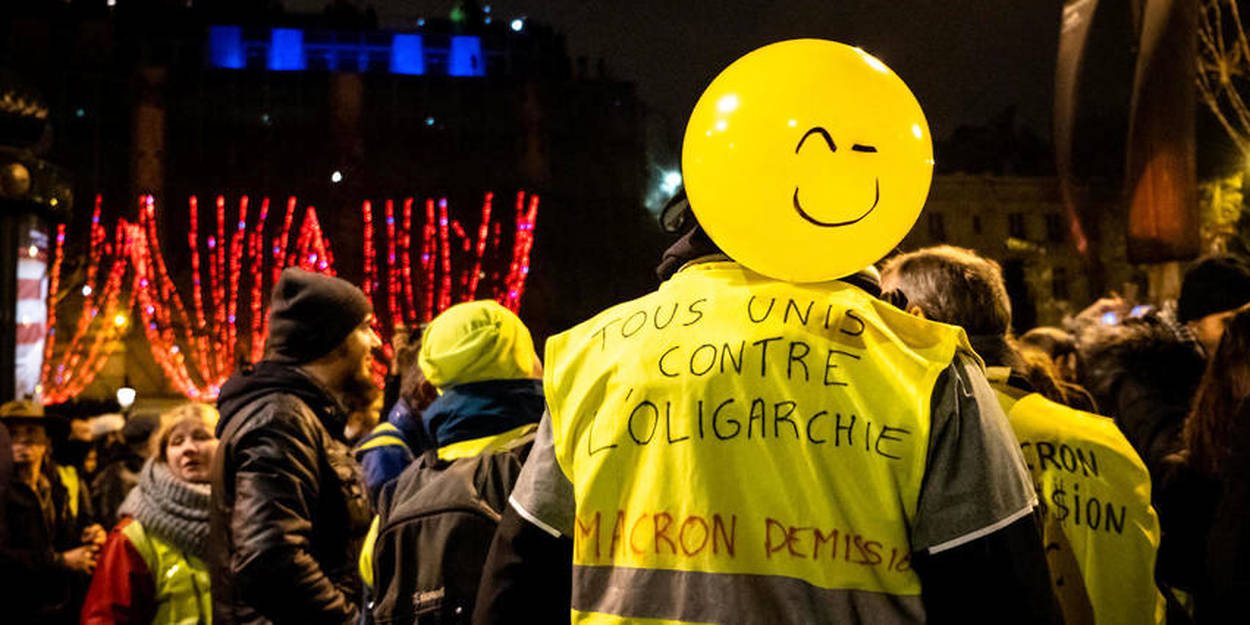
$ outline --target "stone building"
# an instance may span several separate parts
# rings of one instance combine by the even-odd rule
[[[1013,305],[1016,329],[1021,332],[1037,325],[1055,325],[1111,289],[1131,298],[1144,300],[1148,295],[1147,275],[1143,270],[1130,266],[1126,261],[1124,209],[1114,187],[1091,185],[1079,190],[1081,204],[1087,215],[1091,248],[1099,251],[1096,268],[1085,262],[1075,247],[1060,197],[1058,179],[1052,176],[1025,176],[953,173],[935,175],[925,210],[902,244],[904,251],[944,243],[970,248],[1001,263]]]

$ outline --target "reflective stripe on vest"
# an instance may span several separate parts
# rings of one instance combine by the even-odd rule
[[[576,566],[572,600],[573,609],[584,613],[583,622],[616,622],[615,617],[602,618],[592,612],[634,619],[648,619],[679,623],[733,623],[739,625],[801,625],[811,623],[872,623],[882,625],[907,625],[924,623],[924,608],[919,596],[902,596],[869,591],[819,588],[798,579],[769,575],[732,574],[600,566]],[[627,587],[637,592],[622,593],[616,590]]]
[[[521,438],[537,430],[537,422],[521,426],[499,434],[462,441],[444,446],[437,450],[437,455],[441,460],[448,461],[496,451],[504,448]]]
[[[1025,394],[1005,384],[1009,370],[993,368],[986,371],[1022,448],[1044,514],[1043,535],[1054,589],[1068,623],[1096,623],[1100,625],[1133,625],[1164,622],[1165,602],[1154,582],[1155,559],[1161,535],[1157,516],[1150,504],[1150,478],[1146,467],[1112,419],[1068,408],[1035,393]]]
[[[144,561],[153,578],[155,589],[154,601],[156,610],[152,623],[156,625],[210,625],[212,612],[210,590],[210,577],[206,564],[197,557],[184,553],[165,541],[147,532],[137,520],[131,518],[121,531]]]
[[[927,456],[931,393],[937,378],[966,343],[962,330],[913,317],[845,283],[795,285],[768,280],[730,263],[708,263],[685,268],[653,294],[613,308],[547,342],[545,381],[557,461],[573,483],[576,502],[574,541],[575,587],[580,588],[573,621],[593,621],[592,612],[618,615],[656,598],[650,583],[657,575],[691,573],[681,580],[699,580],[667,593],[673,603],[657,607],[669,614],[704,614],[703,603],[736,595],[747,580],[769,579],[752,597],[774,597],[776,605],[800,586],[805,596],[852,591],[905,598],[888,605],[907,606],[920,595],[920,582],[910,567],[909,527],[914,519]],[[827,609],[799,602],[785,617],[801,623],[822,620]],[[644,571],[609,585],[594,584],[586,575],[616,575],[618,571]],[[882,622],[908,622],[910,611],[902,609]]]
[[[358,561],[358,572],[360,573],[362,581],[366,588],[372,590],[374,585],[373,564],[373,554],[379,529],[380,519],[380,515],[374,515],[363,543]]]
[[[399,446],[407,448],[407,444],[400,431],[397,427],[389,423],[383,422],[376,426],[372,431],[354,450],[355,454],[372,449],[385,446]]]

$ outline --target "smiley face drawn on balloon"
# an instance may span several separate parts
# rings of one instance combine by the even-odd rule
[[[879,60],[857,48],[826,40],[804,39],[771,44],[739,58],[712,81],[696,105],[686,129],[682,154],[683,176],[692,209],[706,233],[730,258],[763,275],[794,282],[826,281],[853,273],[880,259],[902,240],[918,217],[927,196],[933,170],[932,145],[926,120],[918,103],[902,80]]]
[[[833,222],[827,222],[816,219],[803,209],[799,197],[799,186],[795,187],[793,198],[793,205],[796,211],[802,218],[819,227],[841,227],[855,224],[867,217],[876,207],[880,199],[880,178],[874,176],[874,198],[871,206],[862,214],[850,220]],[[795,149],[795,154],[798,154],[809,136],[816,134],[822,137],[831,152],[836,152],[836,145],[826,129],[818,126],[810,129],[803,135]],[[878,152],[874,146],[859,144],[854,144],[851,149],[858,152],[871,153]]]

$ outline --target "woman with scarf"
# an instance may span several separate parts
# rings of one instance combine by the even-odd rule
[[[139,481],[118,510],[121,521],[114,527],[105,544],[82,613],[82,625],[158,624],[163,625],[206,625],[211,622],[209,575],[204,559],[208,545],[210,493],[210,468],[218,440],[213,435],[218,413],[209,406],[188,403],[162,415],[160,428],[152,439],[153,453],[141,471]]]

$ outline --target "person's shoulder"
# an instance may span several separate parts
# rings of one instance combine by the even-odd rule
[[[230,422],[223,432],[222,442],[234,443],[243,440],[260,431],[269,431],[289,436],[304,438],[313,436],[320,424],[312,408],[296,395],[278,389],[254,399],[229,418]]]
[[[1086,449],[1095,448],[1104,453],[1119,456],[1138,466],[1143,463],[1122,431],[1111,418],[1077,409],[1049,399],[1037,393],[1032,393],[1020,399],[1012,408],[1010,417],[1013,424],[1025,425],[1036,434],[1058,441],[1076,444]]]

